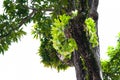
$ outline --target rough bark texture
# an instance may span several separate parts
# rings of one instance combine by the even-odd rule
[[[76,76],[77,80],[85,80],[85,69],[82,67],[84,67],[82,63],[82,61],[80,57],[80,54],[76,51],[75,50],[73,54],[72,57],[73,55],[72,61],[73,59],[74,68],[75,66]]]
[[[97,27],[98,15],[97,10],[98,4],[98,0],[79,0],[78,15],[74,18],[70,20],[70,24],[72,32],[72,36],[75,40],[78,46],[78,51],[73,53],[73,63],[76,70],[76,74],[77,80],[86,80],[85,78],[87,74],[87,80],[102,80],[100,72],[101,72],[100,65],[99,48],[99,46],[98,46],[94,48],[93,48],[89,42],[87,35],[86,37],[86,32],[84,30],[84,22],[87,17],[91,17],[95,20],[96,24],[96,29],[99,29]],[[69,7],[70,11],[75,9],[75,7],[71,5],[75,5],[74,4],[73,2],[76,0],[68,0],[70,5]],[[80,58],[81,57],[82,57],[84,62],[85,62],[85,65],[82,65],[83,63]],[[85,70],[83,68],[83,66],[87,68],[86,73]],[[97,31],[96,35],[97,33],[98,35],[98,30]]]

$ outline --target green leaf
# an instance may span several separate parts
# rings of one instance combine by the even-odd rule
[[[92,45],[92,47],[94,47],[98,46],[98,38],[96,32],[95,23],[93,19],[91,18],[87,18],[85,21],[86,29],[86,33],[88,33],[90,38],[89,41]]]
[[[69,20],[71,17],[64,14],[62,15],[60,15],[58,19],[54,19],[54,22],[51,30],[51,34],[53,39],[52,38],[53,46],[56,50],[57,50],[59,54],[64,55],[62,56],[67,57],[69,54],[70,56],[72,52],[76,49],[77,49],[77,46],[75,40],[73,38],[67,39],[66,38],[64,32],[64,31],[67,27],[66,26],[69,22]]]

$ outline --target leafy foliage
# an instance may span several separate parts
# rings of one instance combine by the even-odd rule
[[[36,8],[40,7],[40,11],[37,11],[40,13],[36,13],[33,18],[34,23],[32,33],[33,34],[35,38],[40,39],[40,44],[41,42],[38,54],[41,56],[41,62],[45,65],[43,66],[55,68],[59,71],[60,70],[64,70],[68,68],[68,65],[63,62],[64,61],[59,60],[59,59],[57,55],[58,52],[56,50],[53,46],[51,31],[52,26],[50,25],[53,25],[53,19],[56,18],[59,13],[57,15],[56,13],[59,12],[59,9],[55,9],[55,13],[53,10],[53,12],[49,11],[50,8],[51,10],[52,8],[50,7],[58,7],[58,5],[56,4],[58,4],[56,0],[54,1],[55,0],[51,1],[52,0],[48,1],[44,1],[42,2],[46,4],[42,4],[41,6],[37,5],[38,7]],[[49,7],[48,11],[46,11],[47,9],[47,7],[48,9]],[[51,15],[49,14],[50,12],[51,14]],[[37,4],[39,4],[38,2]],[[41,13],[42,12],[44,13]]]
[[[68,68],[68,65],[67,65],[63,62],[59,60],[58,56],[55,54],[57,53],[55,49],[54,49],[51,41],[49,40],[51,39],[43,38],[42,37],[41,42],[42,42],[39,49],[39,55],[40,55],[42,59],[41,62],[44,63],[45,68],[46,67],[56,68],[59,72],[59,70],[64,70]]]
[[[98,46],[98,38],[96,32],[95,23],[93,19],[91,18],[87,18],[85,21],[85,23],[87,27],[86,28],[87,33],[88,31],[88,36],[90,36],[89,42],[93,45],[91,46],[94,47]]]
[[[72,38],[67,39],[64,33],[64,31],[68,26],[67,25],[69,21],[69,20],[71,17],[64,14],[62,15],[60,15],[58,19],[54,19],[54,24],[53,24],[51,33],[53,38],[52,40],[53,42],[53,46],[58,52],[59,53],[65,57],[71,58],[71,54],[76,48],[77,50],[77,46],[75,40]]]
[[[107,51],[109,58],[108,60],[105,60],[101,62],[102,64],[103,76],[104,80],[120,80],[120,56],[119,58],[120,54],[120,40],[119,42],[120,38],[120,32],[118,35],[118,39],[116,47],[110,46],[109,46]]]
[[[32,31],[32,33],[36,39],[40,39],[40,47],[38,53],[41,57],[41,62],[43,62],[45,66],[49,67],[53,67],[59,70],[62,69],[64,70],[65,69],[69,66],[60,60],[59,59],[57,55],[57,51],[54,48],[52,44],[53,44],[51,40],[52,39],[51,32],[51,27],[53,19],[57,17],[58,14],[60,14],[61,9],[59,8],[67,4],[67,0],[62,1],[52,0],[17,0],[4,0],[3,3],[4,10],[3,14],[0,15],[0,53],[2,52],[4,55],[4,51],[8,50],[8,49],[12,42],[18,42],[18,40],[20,40],[22,36],[26,34],[23,29],[23,25],[28,25],[26,24],[32,22],[34,23]],[[65,12],[64,10],[61,11]],[[54,12],[53,10],[54,8]],[[49,14],[50,12],[51,14]],[[52,16],[50,15],[52,14]]]
[[[22,25],[27,23],[26,19],[24,18],[28,18],[26,16],[28,15],[29,11],[26,7],[27,7],[27,1],[23,2],[19,3],[21,2],[16,1],[16,3],[15,3],[11,0],[4,0],[3,2],[4,10],[3,14],[0,15],[0,53],[3,53],[4,55],[4,51],[8,50],[9,46],[9,44],[10,46],[12,42],[18,42],[18,39],[19,41],[21,37],[27,33],[25,32],[24,32],[22,27],[21,27]],[[25,23],[23,21],[24,19]]]

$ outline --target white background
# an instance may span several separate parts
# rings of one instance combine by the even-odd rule
[[[18,43],[14,43],[12,44],[7,52],[5,52],[5,55],[0,55],[0,80],[76,80],[76,78],[74,68],[71,68],[65,71],[61,71],[59,74],[55,69],[47,68],[45,68],[41,62],[40,64],[40,57],[36,54],[39,46],[39,41],[33,39],[33,35],[32,37],[31,34],[30,30],[29,30],[32,25],[29,25],[26,29],[27,33],[28,32],[27,36],[24,36]],[[100,0],[99,5],[99,10],[98,8],[99,14],[99,35],[100,41],[101,57],[102,59],[106,59],[107,58],[105,54],[106,50],[109,44],[110,45],[115,45],[116,41],[116,36],[118,32],[120,32],[120,26],[119,22],[120,14],[120,0]],[[2,7],[2,0],[0,0],[1,5]],[[1,10],[0,14],[2,11],[1,9],[0,12]]]

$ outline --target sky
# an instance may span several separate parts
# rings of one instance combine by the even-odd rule
[[[119,23],[120,19],[119,21],[120,17],[120,0],[113,0],[115,1],[111,0],[98,0],[100,1],[99,4],[98,10],[99,14],[99,20],[98,27],[99,31],[100,45],[100,49],[101,53],[100,51],[101,55],[100,53],[102,59],[106,58],[105,56],[107,55],[105,54],[108,46],[114,46],[116,45],[117,37],[116,37],[118,33],[119,31],[120,33],[120,23],[119,25],[120,21]]]
[[[76,80],[75,72],[74,68],[69,68],[68,70],[59,72],[59,73],[54,69],[49,68],[45,68],[41,62],[40,64],[40,57],[36,54],[39,46],[40,44],[38,40],[33,39],[33,36],[31,36],[30,27],[32,26],[31,24],[25,28],[28,34],[21,39],[22,40],[17,43],[14,43],[12,44],[7,52],[5,52],[5,55],[0,55],[0,80]],[[108,46],[112,45],[114,46],[116,42],[116,36],[119,31],[120,33],[119,21],[120,15],[120,4],[119,6],[120,0],[100,0],[99,5],[98,11],[99,13],[99,22],[98,27],[99,31],[100,47],[100,54],[102,59],[106,59],[107,58],[105,54]],[[0,0],[0,4],[1,2],[3,0]],[[2,5],[1,3],[0,5]]]

